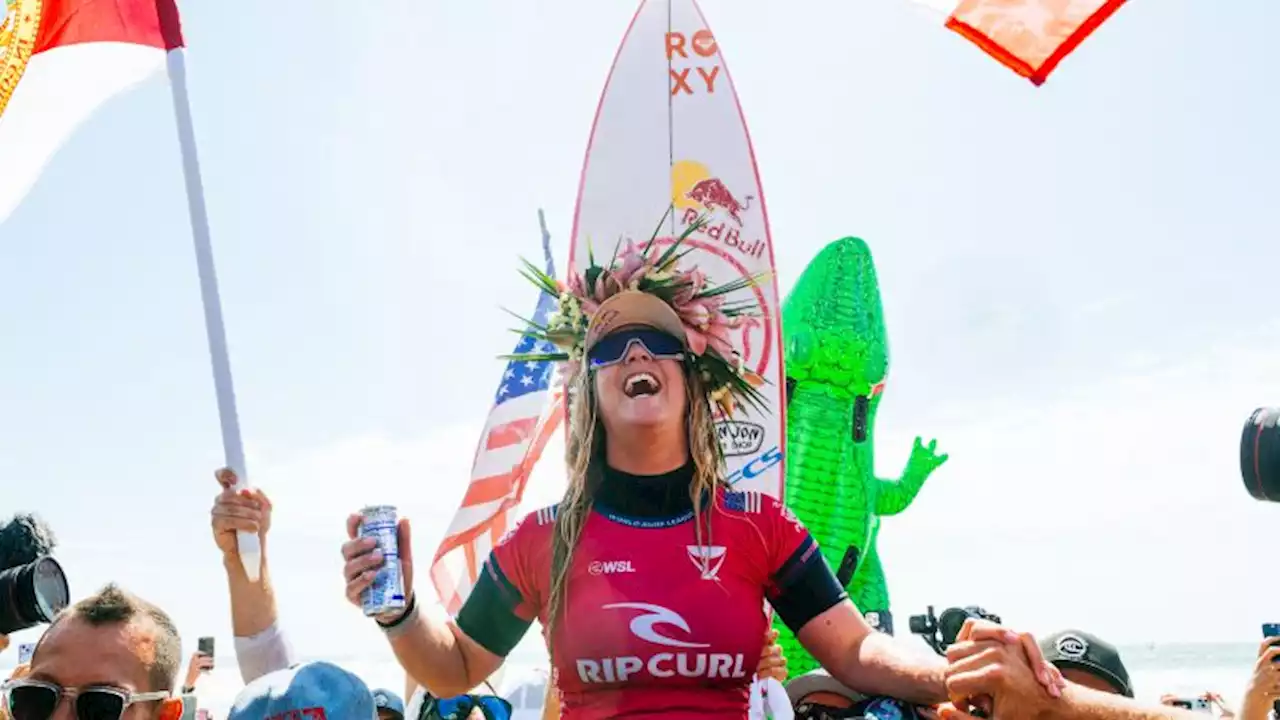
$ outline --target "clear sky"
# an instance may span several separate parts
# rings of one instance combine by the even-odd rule
[[[1276,301],[1280,105],[1275,101],[1277,3],[1135,0],[1120,11],[1038,90],[903,1],[787,2],[704,0],[702,6],[727,55],[760,161],[783,291],[823,244],[850,233],[868,239],[877,259],[893,351],[891,380],[877,425],[880,475],[900,473],[915,433],[937,438],[952,457],[905,515],[886,521],[880,535],[899,626],[926,604],[979,603],[1034,632],[1075,624],[1118,640],[1254,640],[1280,592],[1274,561],[1278,507],[1251,502],[1238,476],[1241,423],[1257,405],[1280,404],[1280,308]],[[545,207],[563,264],[578,178],[595,104],[635,3],[564,0],[555,3],[465,2],[286,0],[269,3],[184,3],[193,104],[251,476],[278,504],[272,551],[284,618],[304,654],[346,655],[384,648],[378,632],[342,599],[339,553],[346,513],[367,503],[395,503],[416,521],[419,558],[429,559],[467,481],[472,452],[512,339],[500,307],[531,309],[534,294],[515,273],[517,256],[539,257],[536,208]],[[0,511],[39,510],[58,530],[75,595],[115,579],[173,611],[187,636],[230,635],[224,580],[207,525],[221,448],[168,86],[159,77],[110,103],[69,142],[0,235],[0,472],[5,478]],[[537,474],[535,495],[554,496],[560,472],[554,446]]]

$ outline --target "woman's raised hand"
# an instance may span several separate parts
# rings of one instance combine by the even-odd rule
[[[346,585],[346,597],[353,605],[361,606],[361,593],[372,584],[383,563],[383,556],[374,537],[359,537],[359,529],[362,518],[359,514],[351,514],[347,520],[347,532],[349,539],[342,547],[344,562],[343,574]],[[413,563],[410,526],[407,519],[401,518],[398,523],[397,532],[399,557],[406,599],[413,595]],[[398,611],[377,619],[384,621],[392,620],[402,614]]]

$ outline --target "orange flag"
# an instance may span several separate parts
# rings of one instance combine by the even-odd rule
[[[967,38],[1003,64],[1037,85],[1042,84],[1064,58],[1072,52],[1123,4],[1126,0],[917,0],[947,13],[946,26]]]

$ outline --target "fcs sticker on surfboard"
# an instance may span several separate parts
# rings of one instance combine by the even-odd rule
[[[571,238],[570,265],[574,271],[591,249],[597,258],[610,256],[618,242],[647,240],[668,207],[672,211],[659,235],[675,238],[702,215],[708,224],[685,242],[695,249],[682,264],[698,266],[714,284],[724,283],[742,276],[767,274],[755,288],[744,290],[742,299],[753,299],[764,313],[760,323],[737,334],[733,342],[759,380],[770,411],[762,415],[742,407],[731,417],[717,416],[717,428],[728,466],[728,479],[737,489],[762,491],[781,499],[784,485],[785,406],[778,296],[771,241],[763,193],[745,120],[718,43],[694,0],[643,0],[619,48],[599,104],[584,163]]]

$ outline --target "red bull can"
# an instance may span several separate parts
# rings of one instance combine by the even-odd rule
[[[366,616],[375,616],[402,610],[406,607],[405,591],[398,549],[398,524],[397,511],[394,506],[383,505],[366,507],[360,511],[361,519],[358,534],[360,538],[374,538],[383,558],[382,566],[378,569],[373,583],[361,593],[362,610]]]

